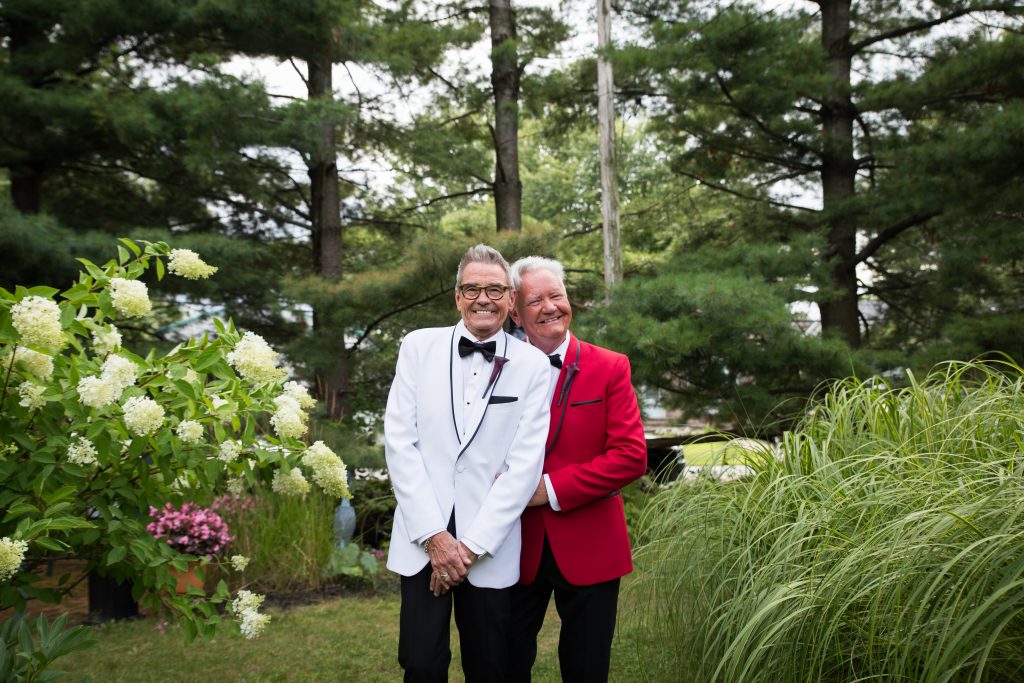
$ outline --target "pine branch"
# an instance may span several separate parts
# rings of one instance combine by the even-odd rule
[[[918,22],[870,36],[849,46],[849,54],[856,54],[868,46],[887,40],[893,39],[932,28],[970,14],[982,12],[997,11],[1020,12],[1019,3],[1013,2],[1005,2],[962,8],[931,20]]]

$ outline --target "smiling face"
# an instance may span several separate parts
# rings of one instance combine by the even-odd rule
[[[554,351],[564,340],[572,318],[571,307],[564,286],[555,275],[546,269],[540,268],[522,273],[520,286],[516,294],[515,308],[512,314],[516,323],[523,327],[531,344],[548,354]]]
[[[479,340],[484,340],[496,334],[501,328],[512,306],[512,294],[507,289],[499,300],[491,300],[485,292],[481,291],[477,299],[471,300],[463,296],[459,288],[456,288],[455,300],[467,330]],[[474,285],[482,289],[489,286],[509,286],[505,270],[497,264],[470,262],[463,269],[460,285]]]

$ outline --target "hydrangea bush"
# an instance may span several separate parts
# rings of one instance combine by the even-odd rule
[[[216,270],[191,251],[123,239],[118,258],[100,267],[82,259],[85,270],[71,288],[63,292],[45,287],[0,290],[0,608],[23,609],[27,598],[58,602],[68,589],[44,589],[36,585],[47,560],[71,556],[87,559],[91,568],[134,583],[134,595],[146,609],[170,614],[182,624],[188,637],[212,634],[223,607],[239,621],[245,635],[254,638],[269,620],[258,613],[259,595],[231,596],[224,581],[210,595],[175,595],[171,568],[183,572],[192,561],[222,562],[226,570],[244,570],[244,558],[188,555],[147,532],[153,509],[208,502],[225,491],[239,496],[260,480],[287,494],[303,495],[313,483],[335,498],[349,496],[344,463],[321,442],[306,446],[307,412],[315,403],[302,385],[287,381],[276,352],[258,335],[215,320],[216,333],[183,342],[164,355],[140,356],[123,347],[118,325],[151,314],[148,286],[138,278],[151,268],[159,281],[168,273],[192,279],[209,277]]]

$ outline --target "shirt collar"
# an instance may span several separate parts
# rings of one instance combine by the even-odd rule
[[[566,359],[566,354],[568,349],[570,338],[568,330],[564,340],[550,355],[558,354],[563,362],[564,363]]]
[[[455,328],[454,342],[457,344],[460,336],[464,336],[475,342],[480,342],[497,341],[505,334],[504,329],[500,329],[497,333],[485,339],[481,340],[477,339],[473,334],[469,332],[465,325],[464,321],[460,319]]]

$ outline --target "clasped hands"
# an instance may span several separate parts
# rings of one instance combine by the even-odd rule
[[[430,590],[436,598],[445,593],[451,588],[462,583],[468,574],[469,567],[478,559],[478,555],[461,542],[457,540],[447,531],[437,533],[430,539],[428,552],[432,568],[430,583]]]

